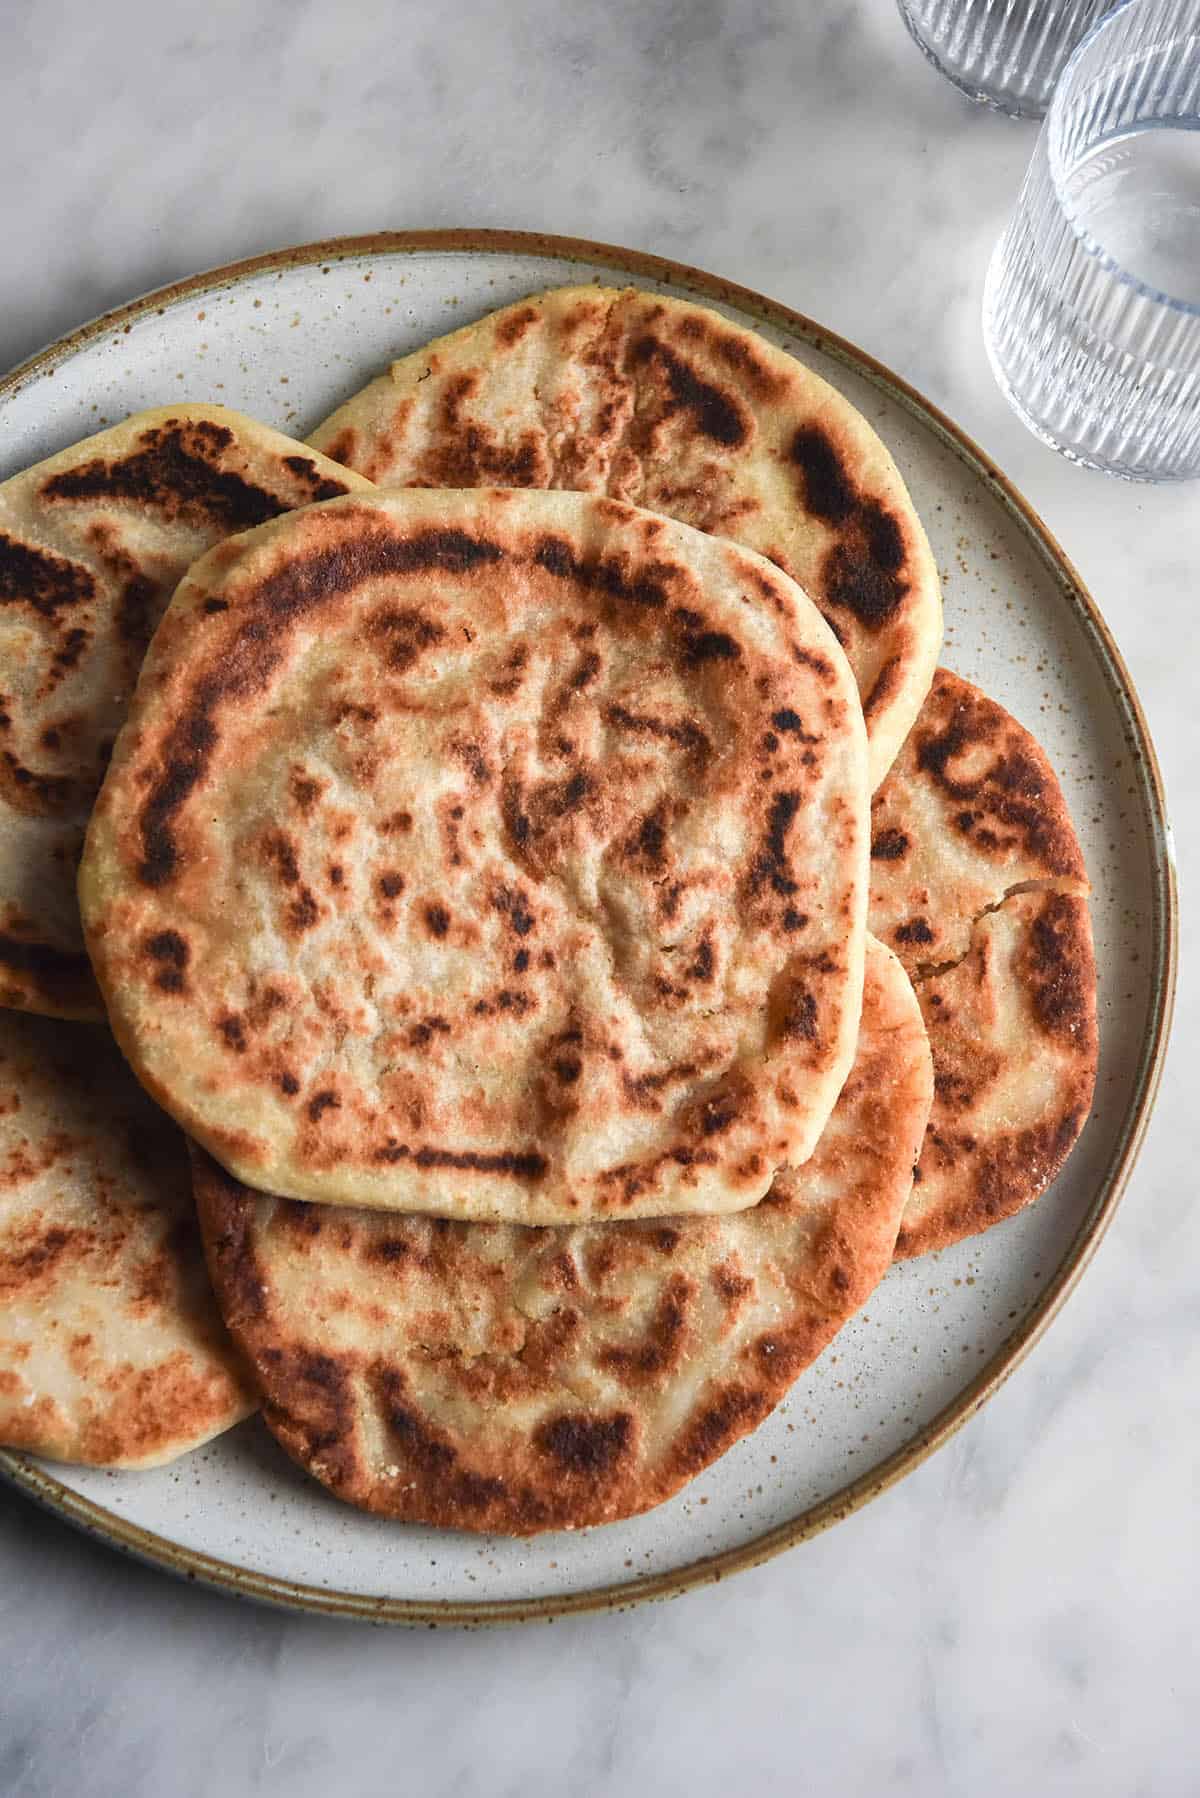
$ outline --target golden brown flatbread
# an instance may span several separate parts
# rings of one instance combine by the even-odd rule
[[[1095,967],[1087,902],[1069,894],[1032,890],[1014,895],[975,923],[967,956],[944,971],[918,981],[916,988],[934,1059],[935,1095],[916,1177],[899,1232],[896,1255],[906,1258],[946,1246],[1005,1219],[1039,1196],[1059,1173],[1089,1114],[1098,1058]]]
[[[942,628],[939,584],[929,545],[900,475],[874,430],[843,396],[793,357],[707,308],[663,295],[590,286],[554,290],[517,302],[403,358],[326,420],[310,439],[322,452],[385,485],[549,487],[602,491],[744,544],[768,556],[806,589],[840,637],[858,681],[867,724],[872,788],[882,779],[922,702],[940,649]]]
[[[221,539],[297,506],[370,485],[300,444],[222,406],[186,404],[135,415],[0,484],[0,1005],[66,1017],[103,1017],[103,1009],[83,947],[75,891],[76,870],[87,819],[152,633],[174,587],[188,565]]]
[[[960,958],[968,950],[974,919],[1021,885],[1032,884],[1082,896],[1089,890],[1083,857],[1058,779],[1038,742],[1007,711],[957,674],[942,667],[889,776],[872,801],[871,890],[872,928],[912,973]]]
[[[808,1158],[852,1061],[861,998],[868,822],[864,732],[852,674],[830,631],[794,583],[752,552],[642,511],[580,493],[376,493],[311,508],[217,548],[182,583],[154,642],[90,826],[80,885],[87,940],[118,1039],[151,1092],[239,1178],[291,1197],[529,1223],[740,1208],[761,1198],[778,1166]]]
[[[868,941],[862,1024],[855,1063],[817,1150],[805,1168],[780,1174],[762,1204],[732,1217],[691,1217],[554,1229],[454,1223],[300,1204],[251,1192],[197,1150],[194,1159],[197,1198],[213,1278],[224,1314],[260,1385],[267,1425],[299,1464],[348,1502],[405,1521],[521,1535],[613,1521],[661,1503],[760,1422],[873,1289],[888,1265],[932,1093],[929,1052],[911,988],[896,959]]]
[[[159,1465],[204,1442],[251,1413],[255,1403],[213,1302],[195,1218],[186,1148],[179,1131],[146,1099],[104,1028],[0,1012],[0,1443],[60,1460],[126,1468]]]
[[[1061,788],[1043,750],[1015,718],[960,677],[940,668],[925,705],[872,807],[871,929],[901,957],[915,982],[935,1061],[935,1097],[914,1188],[900,1230],[896,1253],[907,1257],[945,1246],[1009,1216],[1039,1195],[1059,1171],[1088,1115],[1098,1056],[1096,982],[1084,862]]]

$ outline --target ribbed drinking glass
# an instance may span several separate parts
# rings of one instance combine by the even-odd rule
[[[984,334],[996,377],[1016,412],[1038,436],[1075,461],[1132,479],[1159,481],[1200,475],[1200,0],[1125,0],[1094,26],[1061,75],[1012,219],[992,258],[985,287]]]
[[[1072,50],[1114,0],[897,0],[908,30],[930,62],[972,99],[983,101],[1013,116],[1042,117],[1057,79]]]

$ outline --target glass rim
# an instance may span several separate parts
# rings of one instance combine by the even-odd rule
[[[1047,110],[1044,125],[1047,135],[1047,154],[1050,176],[1056,198],[1071,229],[1090,254],[1094,254],[1106,271],[1139,294],[1160,306],[1185,317],[1200,318],[1200,303],[1181,299],[1145,281],[1126,268],[1082,224],[1066,194],[1062,148],[1063,111],[1067,101],[1063,97],[1080,60],[1093,44],[1120,16],[1134,7],[1151,4],[1154,0],[1119,0],[1092,25],[1071,53],[1055,85]],[[1200,129],[1199,115],[1195,127]]]

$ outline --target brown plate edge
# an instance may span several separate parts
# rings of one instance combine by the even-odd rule
[[[894,398],[927,425],[978,476],[1031,542],[1087,633],[1106,685],[1124,716],[1127,740],[1143,778],[1142,802],[1157,854],[1153,872],[1153,953],[1151,1013],[1129,1110],[1104,1176],[1063,1260],[1027,1316],[969,1385],[906,1445],[834,1495],[741,1547],[698,1559],[682,1569],[564,1596],[484,1602],[404,1600],[338,1592],[252,1572],[141,1529],[74,1491],[24,1455],[0,1449],[0,1476],[83,1532],[150,1565],[228,1593],[289,1610],[383,1624],[483,1627],[623,1609],[671,1597],[753,1567],[822,1532],[897,1483],[974,1416],[1035,1346],[1077,1283],[1112,1219],[1143,1141],[1161,1076],[1174,1004],[1178,954],[1178,898],[1163,782],[1144,713],[1125,663],[1095,602],[1060,545],[1025,498],[978,445],[934,405],[877,359],[796,311],[741,285],[656,255],[583,239],[491,228],[391,231],[320,241],[243,259],[163,287],[76,329],[0,378],[0,398],[15,392],[113,329],[201,292],[232,286],[266,271],[372,256],[421,253],[525,255],[604,266],[731,305],[828,353]]]

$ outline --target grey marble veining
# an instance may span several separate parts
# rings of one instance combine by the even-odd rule
[[[809,1792],[1172,1798],[1200,1790],[1195,1764],[1196,1654],[1200,1224],[1195,1196],[1200,1137],[1190,1071],[1200,1047],[1189,965],[1195,930],[1185,908],[1183,979],[1172,1063],[1132,1189],[1092,1267],[1049,1336],[985,1411],[942,1452],[866,1511],[768,1567],[665,1607],[502,1634],[390,1634],[253,1610],[121,1561],[0,1490],[0,1793],[27,1798],[237,1798],[242,1793],[460,1794]],[[6,174],[0,193],[0,365],[137,290],[276,244],[387,226],[499,224],[579,234],[661,251],[765,290],[852,337],[920,385],[990,450],[1041,510],[1104,606],[1151,716],[1169,784],[1187,894],[1200,808],[1198,709],[1186,653],[1200,558],[1200,490],[1124,488],[1060,463],[1010,417],[988,374],[977,321],[984,266],[1032,146],[1032,129],[974,111],[921,61],[889,1],[638,0],[364,1],[338,8],[298,0],[176,8],[141,0],[24,0],[0,14]]]

